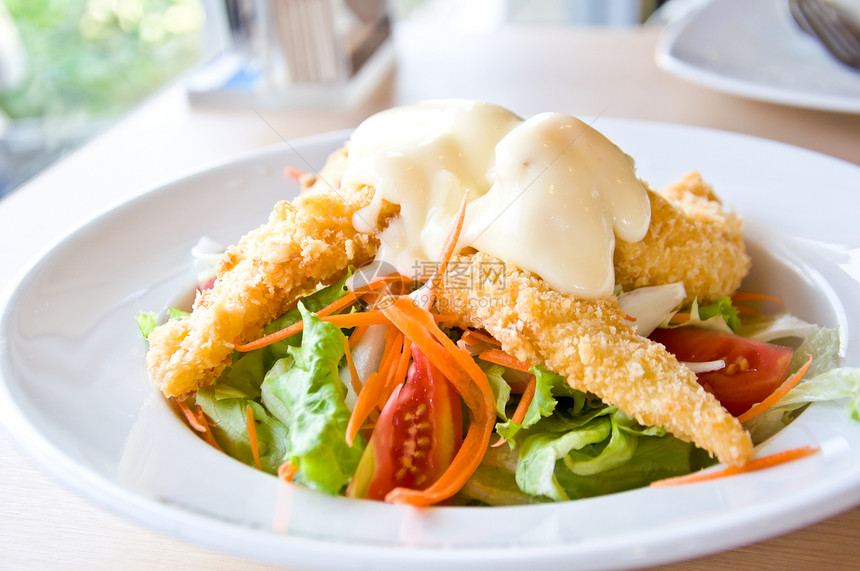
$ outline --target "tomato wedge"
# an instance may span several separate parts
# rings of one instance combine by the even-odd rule
[[[398,487],[425,490],[442,475],[451,463],[463,441],[460,396],[442,373],[435,368],[417,346],[412,345],[413,362],[410,366],[406,381],[396,387],[387,401],[376,423],[370,440],[347,490],[348,497],[383,500],[388,492]]]
[[[697,374],[699,383],[709,392],[713,394],[732,415],[737,416],[763,400],[782,384],[787,377],[793,351],[789,348],[748,339],[732,334],[695,326],[687,326],[671,329],[657,329],[650,335],[651,339],[662,344],[681,361],[692,362],[724,361],[726,366],[719,370]]]

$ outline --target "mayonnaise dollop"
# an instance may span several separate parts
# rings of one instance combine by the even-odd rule
[[[650,205],[647,192],[636,177],[633,160],[592,127],[573,117],[557,113],[543,113],[524,121],[508,110],[492,104],[458,100],[441,100],[395,108],[372,116],[359,126],[348,143],[348,158],[341,185],[369,185],[376,189],[372,203],[354,214],[353,223],[361,231],[374,231],[383,200],[400,205],[400,212],[381,233],[377,260],[392,264],[404,275],[422,274],[437,259],[465,192],[469,192],[466,223],[458,247],[471,246],[541,276],[554,289],[586,298],[611,295],[614,285],[613,255],[616,236],[631,243],[643,239],[650,223]]]

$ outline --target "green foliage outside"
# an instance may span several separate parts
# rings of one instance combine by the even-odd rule
[[[0,108],[11,118],[104,118],[123,112],[197,61],[201,52],[203,14],[199,0],[0,0],[4,3],[21,36],[27,58],[28,74],[23,84],[10,91],[0,92]]]

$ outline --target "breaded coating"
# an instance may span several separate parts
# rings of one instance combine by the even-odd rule
[[[149,374],[166,396],[179,396],[210,384],[230,362],[234,341],[244,342],[258,336],[264,325],[284,312],[288,304],[299,295],[312,291],[320,284],[332,283],[341,277],[350,265],[358,266],[370,261],[377,250],[376,237],[355,231],[351,221],[354,210],[341,196],[332,191],[321,191],[298,197],[292,204],[283,200],[276,205],[267,223],[243,237],[237,245],[229,248],[220,262],[214,288],[197,294],[191,314],[183,320],[171,320],[155,329],[149,336],[150,348],[146,358]],[[357,191],[349,197],[358,204],[367,204],[371,190]]]
[[[695,374],[660,345],[636,334],[619,308],[614,297],[588,300],[575,298],[552,290],[540,278],[479,252],[472,256],[456,259],[439,290],[436,305],[440,312],[457,316],[462,325],[485,329],[500,342],[504,351],[523,361],[538,364],[566,377],[573,388],[592,393],[636,418],[643,425],[663,427],[677,437],[712,452],[725,464],[738,467],[748,461],[753,451],[752,441],[737,419],[728,413],[717,400],[697,383]]]
[[[693,172],[677,183],[657,193],[650,190],[651,220],[648,232],[644,239],[635,244],[617,240],[614,258],[617,282],[627,290],[647,286],[684,282],[689,302],[696,298],[701,303],[707,303],[720,296],[729,295],[737,289],[750,268],[750,259],[745,250],[741,218],[737,214],[726,212],[710,186],[703,181],[699,173]]]

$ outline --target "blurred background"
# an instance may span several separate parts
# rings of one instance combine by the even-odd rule
[[[663,2],[655,0],[545,0],[537,3],[524,0],[333,0],[0,0],[0,196],[8,193],[100,131],[105,129],[149,96],[173,82],[186,81],[192,103],[222,105],[300,105],[309,103],[346,106],[355,103],[386,68],[386,63],[369,63],[383,48],[392,26],[401,20],[443,24],[459,31],[483,31],[514,24],[568,26],[636,26],[642,24]],[[361,71],[375,66],[377,71]]]

